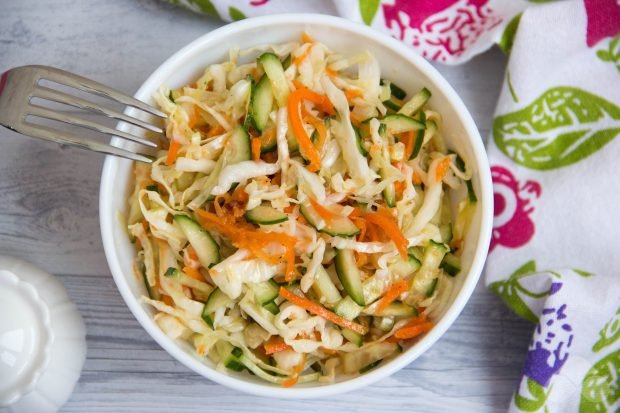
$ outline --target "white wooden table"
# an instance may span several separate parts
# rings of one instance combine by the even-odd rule
[[[338,411],[372,412],[397,411],[433,411],[476,412],[505,410],[518,379],[532,327],[510,313],[500,301],[486,290],[481,282],[464,311],[450,330],[432,349],[414,363],[395,375],[363,390],[312,402],[280,401],[246,395],[220,386],[193,373],[172,358],[145,333],[124,304],[112,280],[101,246],[98,216],[98,192],[103,157],[78,150],[61,150],[58,146],[23,137],[0,128],[0,253],[24,258],[57,275],[77,303],[86,323],[88,352],[82,376],[63,412],[184,412],[203,411],[232,412],[269,410],[273,412]],[[15,66],[34,63],[58,66],[132,93],[162,61],[187,43],[222,24],[155,0],[46,0],[0,1],[0,72]],[[504,73],[505,57],[496,49],[460,67],[438,67],[464,99],[484,136],[488,136],[495,102]]]

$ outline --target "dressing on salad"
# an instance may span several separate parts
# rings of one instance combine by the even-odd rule
[[[190,342],[199,356],[212,360],[219,369],[246,370],[264,380],[286,387],[305,382],[326,382],[366,372],[401,352],[402,346],[411,343],[433,328],[433,321],[449,303],[453,280],[458,275],[465,234],[476,200],[470,172],[459,155],[448,150],[442,138],[441,115],[428,107],[431,92],[426,87],[409,97],[405,91],[381,77],[378,61],[368,52],[344,57],[304,34],[300,42],[263,46],[243,51],[231,50],[228,62],[210,65],[195,83],[173,90],[161,86],[154,99],[166,115],[167,150],[160,151],[152,164],[135,164],[135,186],[129,200],[128,227],[137,249],[134,271],[144,281],[148,294],[141,298],[155,309],[155,321],[170,338]],[[449,193],[465,184],[469,194],[459,202]]]

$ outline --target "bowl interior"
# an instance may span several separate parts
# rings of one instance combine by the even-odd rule
[[[384,377],[403,367],[422,353],[443,334],[459,313],[470,295],[480,275],[490,238],[491,206],[489,169],[481,139],[471,117],[454,91],[430,64],[398,42],[363,26],[334,17],[315,15],[281,15],[243,21],[223,27],[193,42],[166,61],[144,84],[135,96],[139,99],[153,104],[152,94],[162,84],[174,88],[183,86],[198,78],[208,65],[227,60],[230,48],[244,49],[260,45],[282,43],[298,39],[303,31],[341,54],[352,54],[366,50],[374,54],[381,66],[382,77],[393,81],[412,94],[425,86],[432,91],[431,107],[443,116],[443,134],[449,147],[459,153],[474,171],[473,184],[479,200],[468,235],[462,259],[462,273],[456,278],[450,305],[443,311],[435,328],[400,356],[373,371],[356,378],[333,384],[309,384],[290,389],[282,389],[265,383],[247,374],[216,371],[208,360],[198,358],[187,343],[175,342],[164,335],[152,320],[152,309],[137,300],[146,293],[143,283],[132,274],[134,247],[129,241],[123,219],[119,219],[126,211],[126,201],[132,185],[132,162],[108,156],[103,171],[100,196],[100,211],[103,242],[108,262],[120,292],[139,322],[173,356],[200,374],[226,385],[255,394],[283,397],[304,397],[321,396],[351,390]],[[122,124],[123,129],[136,133],[140,131]],[[132,145],[116,141],[116,145],[129,147]]]

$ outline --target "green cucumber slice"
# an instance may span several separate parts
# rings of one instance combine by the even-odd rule
[[[381,119],[381,123],[385,124],[389,133],[396,134],[418,130],[425,129],[426,127],[424,123],[405,115],[399,113],[395,114],[388,115]]]
[[[363,287],[360,276],[360,272],[357,266],[354,255],[352,250],[344,249],[340,250],[336,250],[336,255],[334,260],[336,272],[341,283],[346,291],[356,304],[363,306],[365,305]]]
[[[202,311],[201,318],[213,329],[213,314],[218,308],[227,306],[234,301],[229,297],[218,288],[216,288],[209,296],[204,306]]]
[[[261,132],[265,129],[271,112],[273,107],[273,94],[270,81],[265,73],[253,89],[251,96],[251,113],[252,123],[255,129]]]
[[[440,265],[440,269],[441,268],[449,275],[453,277],[457,275],[461,270],[461,262],[459,257],[451,253],[447,253],[444,257]]]
[[[245,216],[248,221],[256,224],[265,225],[271,225],[276,224],[287,221],[289,217],[285,213],[278,210],[270,206],[264,205],[260,205],[252,210],[246,211]]]
[[[289,87],[288,82],[285,76],[283,66],[281,62],[275,54],[268,52],[263,54],[258,58],[258,62],[262,65],[265,72],[270,81],[272,90],[279,107],[286,107],[289,93]]]
[[[333,236],[352,237],[359,233],[359,228],[348,218],[343,216],[332,220],[328,222],[326,222],[324,227],[319,229],[318,226],[322,219],[314,209],[307,198],[305,201],[301,203],[300,210],[301,213],[308,223],[320,232]]]
[[[279,286],[274,280],[269,280],[264,282],[251,284],[250,287],[254,294],[256,302],[262,306],[268,303],[272,302],[278,297],[279,291]]]
[[[334,312],[338,315],[348,320],[352,320],[356,318],[362,313],[363,307],[358,305],[350,296],[346,296],[334,306]]]
[[[200,264],[205,268],[209,268],[218,263],[221,259],[218,245],[208,231],[202,228],[197,222],[185,215],[175,215],[174,220],[179,226],[198,256]]]
[[[432,95],[428,89],[424,87],[422,90],[415,95],[400,109],[399,113],[407,116],[411,116],[415,114],[425,105]]]
[[[331,305],[335,304],[341,300],[341,296],[339,291],[322,265],[317,268],[317,272],[312,286],[313,291],[319,296],[320,301]]]

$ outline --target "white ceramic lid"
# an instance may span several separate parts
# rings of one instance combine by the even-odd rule
[[[81,317],[59,280],[39,268],[15,258],[0,256],[0,407],[6,407],[8,412],[56,412],[70,395],[79,377],[85,357],[85,328]]]

